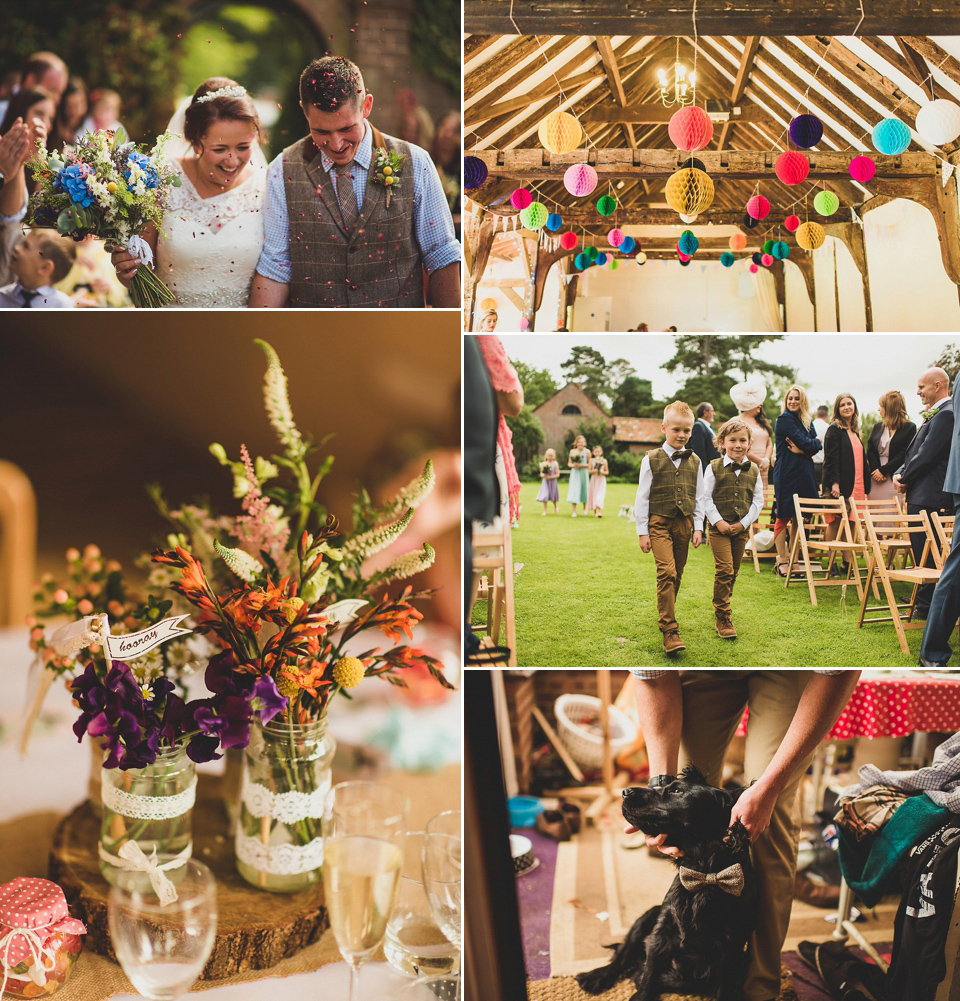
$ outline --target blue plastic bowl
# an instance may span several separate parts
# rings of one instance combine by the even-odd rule
[[[534,827],[535,819],[542,809],[540,800],[534,797],[524,796],[516,796],[508,799],[507,802],[512,826],[519,827]]]

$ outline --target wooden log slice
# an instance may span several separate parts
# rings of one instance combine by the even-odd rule
[[[294,894],[260,891],[245,882],[236,871],[233,838],[228,836],[226,812],[218,795],[219,779],[200,774],[197,799],[192,816],[194,856],[209,866],[217,881],[218,926],[212,954],[199,979],[216,980],[244,971],[266,969],[318,940],[329,924],[321,884]],[[108,930],[106,899],[110,887],[100,873],[97,851],[101,825],[87,800],[62,821],[55,834],[49,860],[49,878],[62,886],[72,914],[86,923],[85,947],[116,962]]]

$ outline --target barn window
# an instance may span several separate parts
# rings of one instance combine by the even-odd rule
[[[581,411],[579,407],[573,404],[568,404],[563,409],[561,414],[581,415]]]

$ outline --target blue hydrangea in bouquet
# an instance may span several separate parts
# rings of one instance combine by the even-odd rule
[[[149,223],[160,224],[169,187],[179,186],[181,182],[172,162],[164,157],[164,147],[173,138],[168,132],[161,135],[149,155],[130,140],[122,126],[115,130],[103,130],[85,135],[63,152],[46,150],[39,146],[31,162],[36,188],[30,200],[29,221],[34,226],[52,228],[79,241],[91,234],[103,240],[108,250],[125,249],[141,261],[132,281],[129,294],[135,306],[153,308],[175,301],[175,297],[150,267],[153,260],[152,250],[141,235]]]

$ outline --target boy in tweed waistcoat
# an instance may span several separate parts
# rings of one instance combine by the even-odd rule
[[[714,602],[717,634],[723,639],[735,639],[737,635],[731,616],[731,596],[748,537],[748,527],[758,516],[763,504],[763,486],[758,466],[747,458],[752,439],[752,430],[741,418],[732,418],[720,427],[713,441],[722,456],[709,462],[704,472],[705,512],[712,529],[708,538],[715,560]]]
[[[658,623],[665,653],[674,657],[685,649],[676,619],[675,604],[691,538],[695,548],[702,543],[702,532],[692,528],[703,523],[704,511],[703,475],[699,458],[687,445],[693,428],[694,414],[686,403],[678,400],[666,405],[661,431],[666,437],[663,445],[647,453],[642,460],[635,503],[635,519],[640,548],[645,553],[653,551],[657,572],[657,593]]]

